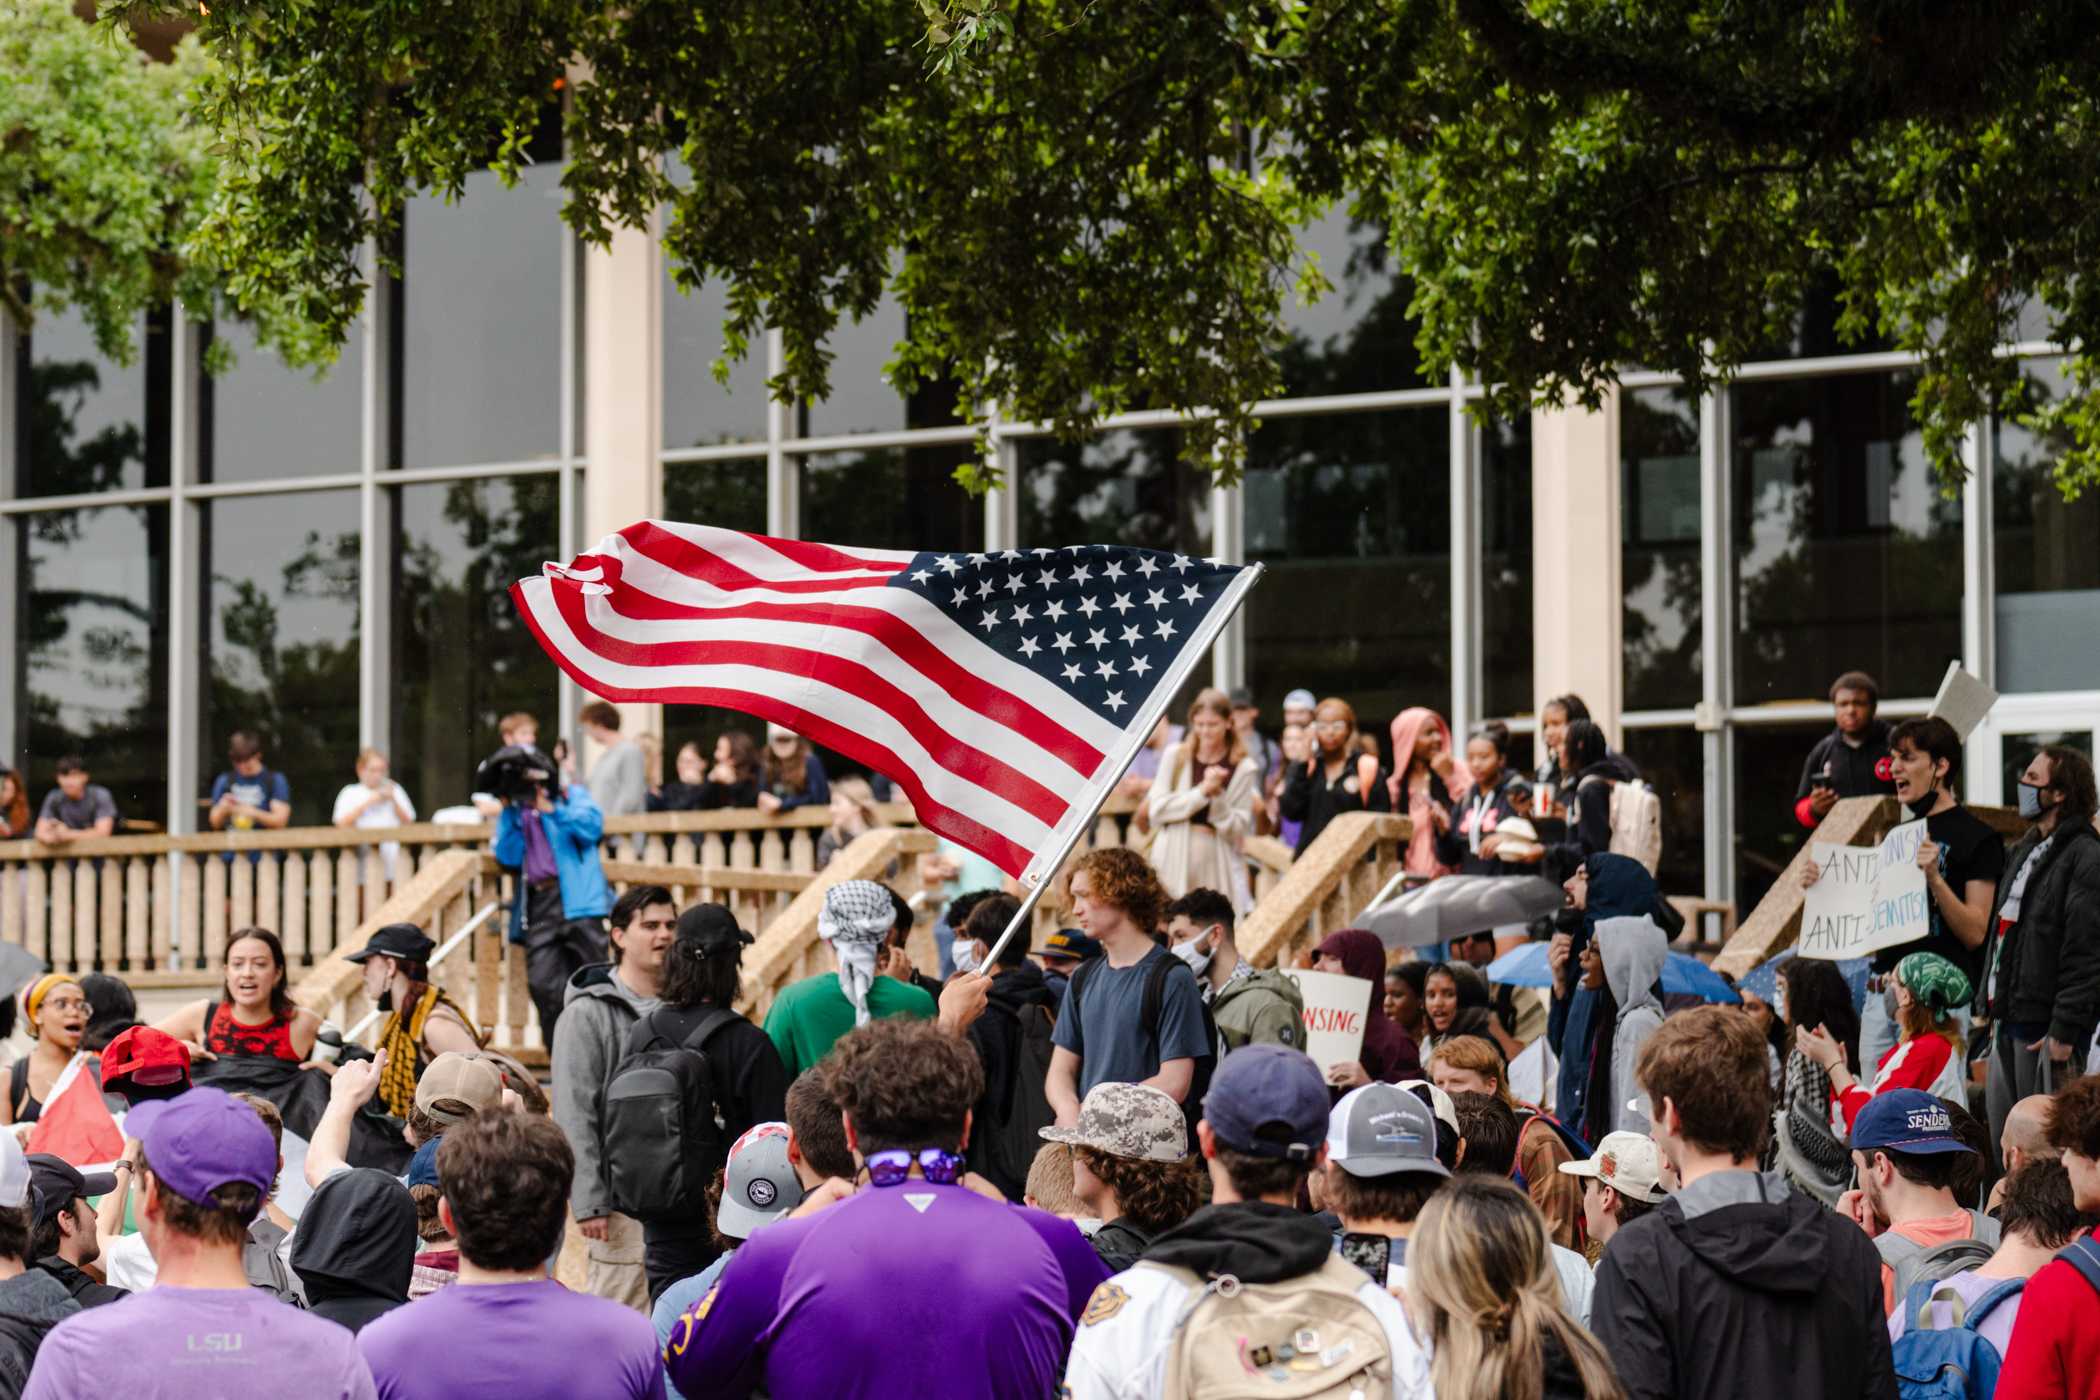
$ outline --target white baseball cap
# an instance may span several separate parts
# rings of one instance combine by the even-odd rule
[[[1300,708],[1311,710],[1316,708],[1316,699],[1311,691],[1303,688],[1296,688],[1287,693],[1282,703],[1282,708],[1287,710]]]
[[[1568,1175],[1596,1179],[1629,1199],[1650,1204],[1661,1203],[1668,1196],[1661,1186],[1660,1157],[1653,1139],[1644,1134],[1620,1131],[1606,1134],[1591,1158],[1583,1161],[1560,1163],[1557,1170]]]
[[[23,1207],[29,1203],[31,1184],[31,1171],[24,1149],[13,1131],[0,1131],[0,1208],[14,1209]]]

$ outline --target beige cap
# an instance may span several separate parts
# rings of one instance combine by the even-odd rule
[[[1074,1128],[1044,1127],[1038,1133],[1046,1141],[1095,1149],[1110,1155],[1137,1160],[1171,1163],[1184,1159],[1188,1150],[1186,1123],[1181,1105],[1163,1091],[1147,1085],[1109,1081],[1096,1085],[1084,1099]]]
[[[449,1127],[463,1121],[477,1111],[498,1106],[501,1102],[503,1083],[501,1072],[493,1063],[478,1056],[457,1052],[445,1052],[436,1057],[425,1070],[416,1087],[415,1106],[429,1117]]]
[[[1592,1157],[1584,1161],[1560,1163],[1558,1169],[1561,1173],[1597,1179],[1629,1199],[1650,1204],[1661,1203],[1668,1196],[1660,1184],[1660,1156],[1655,1144],[1646,1134],[1622,1131],[1606,1134]]]

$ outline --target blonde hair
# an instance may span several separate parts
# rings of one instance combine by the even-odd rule
[[[1025,1193],[1035,1207],[1053,1215],[1069,1217],[1077,1214],[1081,1208],[1076,1198],[1072,1168],[1073,1150],[1068,1146],[1058,1143],[1045,1143],[1039,1150],[1032,1164],[1025,1183]]]
[[[847,776],[831,781],[830,790],[834,796],[843,796],[857,807],[871,830],[884,827],[872,786],[868,781],[857,776]]]
[[[1429,1057],[1429,1069],[1441,1064],[1457,1070],[1472,1072],[1493,1080],[1496,1086],[1494,1095],[1514,1111],[1518,1106],[1508,1082],[1509,1077],[1503,1059],[1493,1044],[1475,1035],[1453,1035],[1437,1045]]]
[[[376,747],[368,746],[359,750],[353,765],[353,771],[360,770],[375,758],[385,762],[386,757],[382,750]]]
[[[1438,1400],[1542,1400],[1545,1342],[1550,1334],[1574,1365],[1587,1400],[1624,1400],[1625,1394],[1603,1349],[1564,1311],[1543,1217],[1527,1196],[1506,1179],[1475,1174],[1456,1177],[1424,1206],[1409,1242],[1407,1299],[1411,1313],[1432,1347],[1431,1378]]]
[[[1190,703],[1187,713],[1188,733],[1180,747],[1181,751],[1176,760],[1177,764],[1193,765],[1196,759],[1196,742],[1193,726],[1196,715],[1207,712],[1214,714],[1225,721],[1226,751],[1223,765],[1234,770],[1247,756],[1245,745],[1237,729],[1232,726],[1232,705],[1225,692],[1215,688],[1205,688],[1197,693]]]

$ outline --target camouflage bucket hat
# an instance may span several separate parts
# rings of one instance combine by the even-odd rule
[[[1171,1096],[1156,1088],[1138,1084],[1105,1082],[1092,1089],[1083,1100],[1077,1124],[1071,1128],[1041,1128],[1040,1137],[1052,1142],[1090,1148],[1118,1157],[1166,1163],[1178,1162],[1188,1154],[1187,1131],[1182,1108]]]

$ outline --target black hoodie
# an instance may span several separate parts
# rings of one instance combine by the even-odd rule
[[[1158,1236],[1144,1254],[1147,1261],[1190,1269],[1206,1280],[1229,1274],[1245,1283],[1272,1283],[1309,1274],[1319,1269],[1334,1249],[1334,1236],[1319,1218],[1289,1207],[1262,1202],[1244,1202],[1203,1207],[1175,1228]]]
[[[310,1311],[355,1331],[374,1319],[406,1302],[417,1241],[417,1214],[413,1199],[402,1182],[377,1169],[358,1168],[329,1176],[310,1198],[294,1235],[290,1263],[304,1284]]]
[[[1780,1176],[1735,1169],[1702,1176],[1649,1214],[1619,1229],[1597,1267],[1590,1326],[1616,1365],[1630,1399],[1690,1396],[1708,1400],[1787,1398],[1793,1400],[1895,1400],[1896,1388],[1883,1305],[1879,1255],[1862,1229],[1803,1194],[1792,1193]]]

